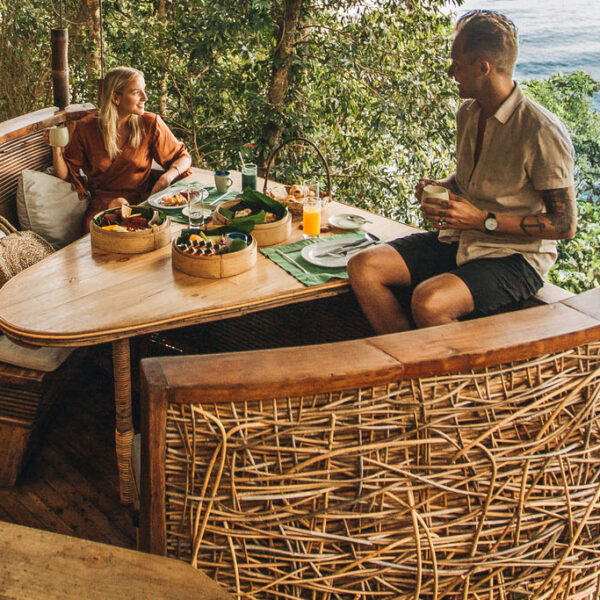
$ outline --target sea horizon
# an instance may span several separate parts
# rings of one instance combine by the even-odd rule
[[[460,7],[449,3],[448,8],[459,17],[467,11],[477,9],[490,9],[503,13],[514,22],[518,30],[519,54],[515,70],[515,78],[517,82],[544,79],[556,74],[566,74],[581,70],[586,72],[600,82],[600,36],[596,35],[600,27],[600,2],[596,0],[546,0],[542,3],[538,0],[465,0]],[[591,102],[595,110],[600,110],[600,93]]]

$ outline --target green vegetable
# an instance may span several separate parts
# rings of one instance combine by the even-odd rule
[[[247,245],[245,241],[241,239],[236,239],[232,240],[229,246],[229,252],[233,252],[241,250],[247,247]]]
[[[209,237],[218,236],[222,236],[227,233],[234,232],[240,232],[248,234],[251,232],[254,227],[254,222],[243,222],[240,220],[234,225],[226,225],[218,228],[207,230],[201,230],[197,228],[188,229],[184,229],[181,231],[176,243],[185,243],[189,241],[189,237],[193,234],[200,235],[203,233]]]
[[[236,225],[242,222],[250,221],[256,224],[264,223],[266,218],[265,212],[267,211],[275,214],[278,220],[284,217],[287,210],[286,206],[261,193],[250,188],[246,188],[241,196],[241,200],[236,204],[228,208],[219,208],[218,210],[226,219],[234,221]],[[244,217],[234,218],[235,212],[242,210],[248,208],[253,212],[249,215]]]

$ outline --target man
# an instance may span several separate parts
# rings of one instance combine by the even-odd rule
[[[517,53],[516,30],[512,22],[494,11],[471,11],[457,22],[448,75],[456,80],[460,97],[466,99],[457,115],[457,171],[442,181],[420,180],[415,193],[420,201],[424,185],[435,183],[449,189],[449,200],[428,198],[421,206],[422,213],[437,231],[412,235],[364,251],[353,257],[348,265],[350,283],[363,310],[377,334],[405,330],[413,326],[424,327],[448,323],[470,314],[485,315],[501,307],[531,297],[543,284],[543,279],[556,258],[556,239],[571,238],[576,230],[576,207],[573,179],[574,152],[567,133],[556,117],[524,96],[512,78]],[[395,288],[412,292],[410,310],[404,308],[395,293]]]

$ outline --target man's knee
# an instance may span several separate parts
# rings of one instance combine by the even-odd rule
[[[416,287],[413,293],[411,301],[411,311],[413,319],[418,328],[431,326],[436,324],[440,317],[440,313],[442,309],[438,292],[427,285],[427,281]]]
[[[381,245],[358,253],[352,256],[346,266],[350,281],[353,286],[357,284],[366,285],[379,284],[387,286],[394,285],[408,285],[410,281],[410,276],[402,258],[394,249],[386,245]]]
[[[473,301],[469,290],[459,279],[451,275],[443,275],[423,282],[414,289],[411,301],[411,311],[413,319],[418,328],[439,325],[455,321],[462,316],[473,311]]]
[[[354,255],[348,260],[347,269],[350,281],[361,281],[366,278],[370,278],[377,275],[379,261],[373,257],[371,253],[364,251]]]

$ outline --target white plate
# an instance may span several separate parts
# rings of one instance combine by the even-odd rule
[[[333,226],[340,229],[349,230],[354,230],[362,228],[363,223],[358,222],[347,218],[354,215],[342,214],[336,214],[329,217],[328,222]]]
[[[188,204],[182,204],[175,206],[165,205],[163,202],[163,198],[176,195],[187,189],[182,186],[177,188],[166,189],[148,198],[147,202],[151,206],[159,210],[168,211],[180,210]],[[195,190],[199,190],[200,196],[194,203],[202,202],[201,198],[205,200],[208,195],[208,191],[203,189],[193,188]]]
[[[198,219],[210,217],[212,214],[214,209],[210,206],[201,203],[199,204],[192,204],[190,207],[192,215],[192,219]],[[189,216],[189,213],[187,205],[182,208],[182,214],[185,216]]]
[[[317,266],[331,268],[336,268],[345,267],[350,257],[351,256],[317,256],[330,251],[332,251],[344,244],[348,242],[348,240],[343,241],[335,240],[335,241],[315,243],[306,246],[302,249],[301,254],[302,258],[308,262]]]

